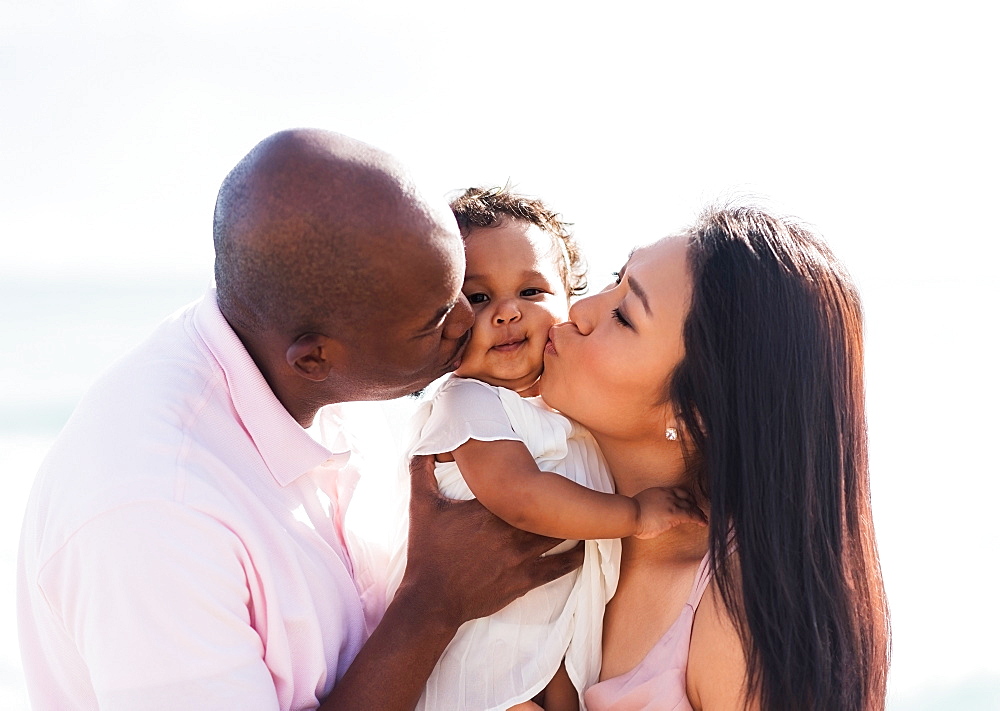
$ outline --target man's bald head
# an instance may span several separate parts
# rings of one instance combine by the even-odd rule
[[[232,325],[245,333],[350,332],[378,317],[378,310],[389,306],[408,275],[404,268],[407,259],[432,257],[455,228],[449,214],[434,210],[422,199],[400,165],[392,157],[372,147],[339,134],[315,130],[295,130],[278,133],[259,143],[228,175],[219,192],[214,218],[215,270],[220,308]]]

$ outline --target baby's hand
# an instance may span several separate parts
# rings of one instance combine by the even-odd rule
[[[640,492],[633,497],[639,507],[638,525],[635,537],[641,539],[653,538],[679,525],[688,524],[707,525],[706,517],[696,504],[691,493],[681,487],[653,487]]]

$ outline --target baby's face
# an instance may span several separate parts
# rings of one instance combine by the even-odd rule
[[[562,256],[552,237],[533,224],[506,219],[500,226],[474,229],[466,238],[466,273],[463,291],[476,313],[472,334],[456,374],[522,392],[534,385],[542,371],[544,350],[550,326],[568,318],[568,296],[556,265]]]

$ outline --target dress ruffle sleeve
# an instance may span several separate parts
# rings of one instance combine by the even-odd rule
[[[425,421],[420,427],[416,443],[410,454],[438,454],[452,451],[471,439],[482,441],[510,440],[523,441],[522,437],[515,432],[496,388],[477,380],[453,377],[441,387],[431,403]]]

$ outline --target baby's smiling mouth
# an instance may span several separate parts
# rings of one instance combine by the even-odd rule
[[[492,349],[502,352],[510,352],[518,349],[523,344],[527,342],[527,339],[523,337],[517,337],[515,338],[510,338],[492,347]]]

